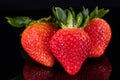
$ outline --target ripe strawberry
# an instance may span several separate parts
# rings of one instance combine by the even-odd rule
[[[87,57],[98,57],[104,54],[105,50],[107,47],[111,39],[111,32],[112,34],[110,26],[107,22],[107,21],[101,18],[93,18],[93,19],[89,21],[87,27],[86,25],[85,30],[89,35],[91,39],[92,43],[92,47],[90,53],[91,54]],[[98,16],[100,14],[99,12]],[[98,11],[100,11],[99,9]]]
[[[77,17],[79,18],[75,19],[73,13],[74,12],[71,8],[71,12],[70,10],[67,10],[68,14],[68,17],[65,13],[64,10],[60,9],[62,8],[56,7],[55,10],[53,10],[55,17],[59,20],[57,21],[56,22],[61,25],[62,29],[58,30],[52,37],[50,43],[50,48],[53,54],[57,59],[63,67],[67,73],[71,75],[75,75],[80,69],[82,65],[86,59],[88,54],[89,54],[90,50],[91,42],[89,37],[87,33],[82,29],[78,28],[81,23],[80,24],[80,19],[78,19],[82,16],[80,12]],[[74,23],[75,22],[77,23]]]
[[[43,18],[39,20],[32,20],[26,17],[16,17],[14,18],[7,18],[9,23],[13,26],[17,26],[19,27],[24,26],[26,27],[22,33],[21,38],[21,43],[23,48],[27,53],[30,57],[39,63],[40,63],[48,67],[52,67],[54,64],[54,58],[49,47],[49,42],[52,36],[58,29],[58,27],[57,27],[52,23],[47,20],[49,20],[49,16],[48,18]]]
[[[90,39],[88,35],[83,30],[79,29],[61,29],[55,33],[51,40],[50,45],[52,51],[54,56],[55,56],[65,69],[69,74],[73,75],[77,73],[81,67],[84,61],[87,57],[87,53],[88,53],[90,49],[88,44],[90,43]]]
[[[25,64],[24,65],[23,70],[23,74],[24,80],[53,80],[53,78],[55,74],[54,70],[52,69],[54,68],[49,68],[39,64],[31,60],[27,60]]]
[[[51,38],[52,35],[56,32],[58,28],[54,25],[51,23],[46,22],[42,22],[40,23],[36,23],[25,29],[22,34],[21,41],[22,46],[31,58],[40,63],[46,66],[51,67],[53,66],[54,62],[54,58],[51,53],[49,46],[49,42]]]

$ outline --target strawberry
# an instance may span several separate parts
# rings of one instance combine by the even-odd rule
[[[44,65],[48,67],[52,67],[53,66],[55,62],[54,63],[54,58],[49,47],[49,42],[52,36],[58,29],[58,27],[56,27],[53,23],[49,22],[50,18],[51,17],[46,18],[43,18],[39,20],[32,20],[25,17],[17,17],[15,18],[7,18],[9,23],[13,26],[24,26],[26,27],[22,33],[21,36],[21,44],[23,48],[26,52],[31,58],[39,63]]]
[[[104,54],[105,50],[109,43],[111,39],[111,32],[112,34],[110,26],[107,22],[106,20],[99,18],[96,18],[92,19],[92,20],[88,22],[88,24],[85,28],[85,30],[89,35],[91,39],[92,43],[92,46],[89,57],[98,57]]]
[[[91,46],[91,41],[88,34],[83,30],[85,29],[78,28],[81,23],[81,19],[82,15],[80,12],[76,17],[74,14],[74,13],[73,9],[70,9],[66,10],[67,12],[66,14],[65,11],[61,8],[57,7],[54,9],[53,7],[53,12],[56,19],[56,24],[61,25],[59,26],[63,28],[61,29],[59,29],[52,37],[50,43],[50,48],[53,54],[63,67],[68,74],[73,75],[74,75],[79,72],[80,69],[82,65],[86,59],[88,54],[89,54]],[[76,19],[74,18],[77,17]]]
[[[39,64],[32,60],[26,60],[26,61],[23,67],[23,74],[24,80],[52,80],[53,76],[54,78],[55,72],[53,68],[46,67],[40,64]]]
[[[53,66],[54,62],[54,57],[53,57],[49,48],[49,42],[52,35],[56,32],[57,28],[56,26],[50,23],[46,22],[42,22],[40,23],[36,23],[27,28],[23,31],[21,39],[21,43],[23,47],[30,57],[37,61],[38,62],[46,66],[51,67]]]
[[[83,11],[78,13],[76,17],[74,10],[72,8],[64,10],[58,7],[54,8],[53,9],[53,13],[55,17],[56,21],[57,26],[58,25],[63,29],[58,30],[52,37],[50,43],[50,48],[53,54],[64,68],[67,72],[68,74],[73,75],[77,73],[80,69],[82,65],[86,59],[86,58],[91,57],[97,57],[101,56],[104,52],[106,48],[107,47],[111,37],[111,30],[109,25],[105,20],[101,19],[103,16],[109,12],[109,10],[99,9],[99,11],[97,6],[94,10],[94,11],[89,14],[89,10],[83,7]]]

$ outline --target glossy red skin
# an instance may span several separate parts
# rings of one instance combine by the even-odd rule
[[[111,32],[112,34],[110,26],[104,19],[96,18],[92,20],[91,20],[85,28],[85,30],[89,35],[91,39],[92,43],[92,47],[90,53],[91,54],[87,57],[99,57],[104,54],[105,50],[107,47],[111,39]]]
[[[31,60],[27,60],[24,65],[23,70],[23,74],[24,80],[53,80],[53,76],[55,75],[55,72],[53,68],[49,68],[37,63],[36,62]]]
[[[53,54],[64,68],[68,74],[73,75],[75,75],[80,69],[82,65],[86,59],[88,54],[89,54],[90,50],[91,42],[89,37],[88,34],[81,29],[61,29],[59,30],[55,33],[51,39],[50,43],[50,47]]]
[[[51,51],[49,47],[49,42],[52,36],[58,29],[56,26],[51,23],[46,22],[42,22],[40,23],[36,23],[28,27],[24,30],[22,34],[21,41],[22,46],[27,53],[31,58],[39,63],[44,65],[48,67],[52,67],[54,64],[55,63],[53,55],[52,56]]]

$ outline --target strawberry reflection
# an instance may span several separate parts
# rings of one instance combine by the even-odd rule
[[[98,58],[91,59],[87,59],[85,63],[85,65],[84,63],[79,73],[73,76],[68,75],[64,70],[65,69],[60,69],[60,64],[58,68],[58,66],[53,69],[54,68],[48,68],[44,66],[38,64],[32,61],[27,61],[25,65],[24,66],[23,71],[24,79],[27,80],[109,80],[112,70],[112,67],[109,60],[108,59],[105,55],[102,56]]]
[[[65,71],[60,71],[55,78],[55,80],[109,80],[112,70],[112,67],[108,59],[104,54],[103,56],[102,56],[99,58],[90,59],[86,60],[85,64],[82,66],[82,68],[79,73],[73,76],[67,75]]]
[[[55,74],[54,70],[51,68],[46,67],[39,64],[31,60],[27,60],[23,68],[23,72],[24,80],[52,80],[52,79]]]
[[[84,79],[85,80],[109,80],[112,70],[112,67],[110,62],[108,58],[104,55],[99,58],[88,60],[84,66],[80,74],[81,74],[81,75]]]

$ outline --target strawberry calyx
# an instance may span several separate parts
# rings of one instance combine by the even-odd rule
[[[81,12],[77,14],[79,15],[76,16],[74,11],[71,7],[68,9],[63,10],[62,8],[58,7],[53,7],[52,9],[54,17],[55,17],[56,21],[55,23],[63,28],[76,28],[81,25],[82,17],[82,13]]]
[[[18,16],[16,17],[4,17],[8,20],[7,21],[11,26],[19,28],[23,27],[27,27],[35,23],[39,23],[43,21],[50,21],[52,19],[51,16],[48,17],[44,17],[37,20],[34,20],[26,16]]]
[[[95,18],[101,18],[105,16],[110,10],[108,9],[105,10],[104,8],[100,9],[99,10],[97,6],[90,14],[90,20],[94,19]]]
[[[99,10],[97,6],[91,13],[89,13],[89,9],[84,7],[83,6],[83,10],[78,12],[76,15],[75,12],[71,6],[69,9],[67,9],[63,10],[62,8],[58,7],[52,7],[53,16],[55,19],[55,23],[62,28],[83,28],[87,25],[89,21],[95,18],[101,18],[110,11],[108,10],[110,9],[106,9],[106,11],[104,8],[100,9]]]

